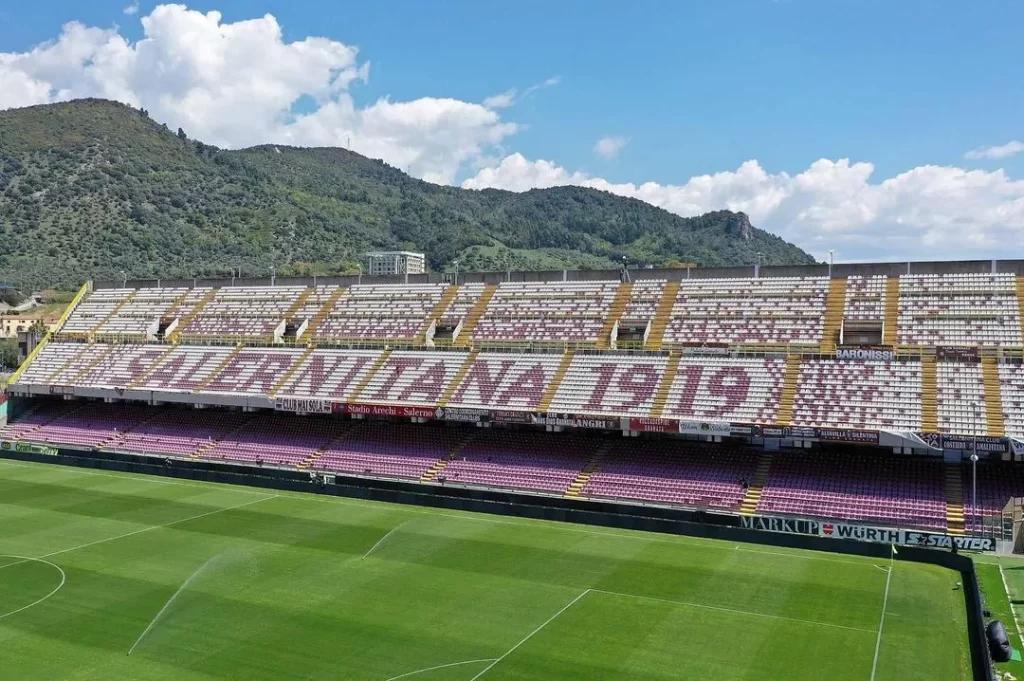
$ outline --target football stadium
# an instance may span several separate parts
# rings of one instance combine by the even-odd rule
[[[1012,593],[1024,490],[1024,260],[749,267],[198,280],[88,282],[9,382],[0,413],[0,634],[4,678],[263,679],[410,679],[828,679],[833,681],[980,680],[1022,671]]]

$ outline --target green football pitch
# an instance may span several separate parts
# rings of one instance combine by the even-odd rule
[[[968,680],[970,666],[963,601],[956,574],[930,566],[871,559],[404,506],[0,460],[0,680],[98,680],[325,679],[443,681],[654,679],[866,681]]]

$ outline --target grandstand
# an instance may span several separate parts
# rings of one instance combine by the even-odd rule
[[[640,271],[624,282],[608,271],[474,275],[456,285],[431,275],[410,276],[410,283],[343,278],[265,282],[99,282],[83,287],[58,328],[11,379],[12,419],[0,440],[451,485],[494,487],[577,498],[822,518],[951,532],[998,532],[1005,499],[1024,495],[1015,461],[1024,450],[1023,261],[1013,262],[892,264],[793,268]],[[965,498],[963,459],[979,454],[978,504]]]

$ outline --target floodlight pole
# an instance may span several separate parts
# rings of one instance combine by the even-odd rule
[[[276,274],[276,268],[273,266],[270,267],[271,275],[271,286],[275,286]]]
[[[829,278],[831,278],[833,269],[834,261],[834,250],[830,248],[829,253],[830,256],[829,261],[829,268],[828,272],[829,274]]]

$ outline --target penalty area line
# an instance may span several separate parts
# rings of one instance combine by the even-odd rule
[[[406,673],[391,678],[386,681],[393,681],[415,675],[441,669],[477,663],[490,662],[494,662],[497,658],[489,658],[487,659],[469,660],[430,667]]]
[[[491,669],[528,641],[535,635],[593,590],[588,588],[578,595],[571,601],[538,627],[527,635],[501,656],[497,658],[477,674],[469,681],[476,681]]]

